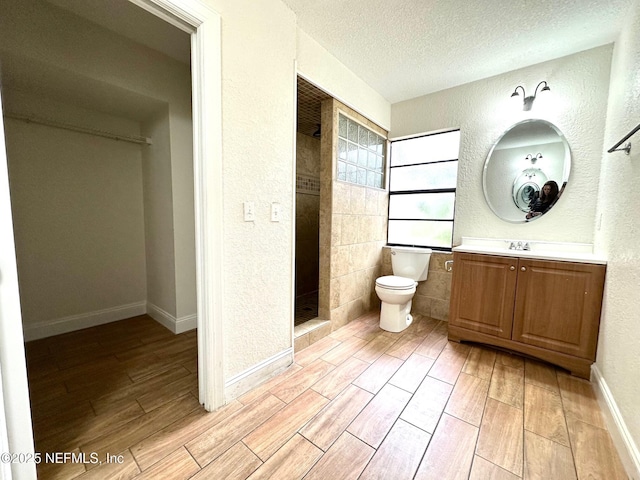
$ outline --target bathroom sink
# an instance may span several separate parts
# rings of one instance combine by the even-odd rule
[[[513,239],[497,239],[466,237],[462,237],[462,244],[453,248],[454,252],[476,253],[527,258],[602,264],[606,264],[605,258],[593,252],[593,244],[536,241]]]

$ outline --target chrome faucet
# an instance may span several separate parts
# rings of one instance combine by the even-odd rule
[[[511,241],[509,247],[510,250],[521,250],[528,251],[530,250],[530,246],[528,242],[525,242],[519,241],[516,243],[515,241]]]

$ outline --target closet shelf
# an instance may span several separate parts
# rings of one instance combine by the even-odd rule
[[[151,138],[132,135],[123,135],[85,127],[58,122],[43,118],[33,117],[11,113],[5,113],[3,117],[23,121],[27,123],[32,123],[83,133],[107,138],[118,141],[123,141],[138,144],[152,145],[152,141]]]

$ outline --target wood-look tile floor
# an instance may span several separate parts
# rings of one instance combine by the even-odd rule
[[[106,454],[121,455],[119,462],[98,465],[77,463],[42,463],[38,469],[40,479],[278,479],[475,479],[626,479],[590,384],[549,365],[485,347],[447,342],[446,323],[418,316],[408,329],[396,335],[379,329],[379,314],[371,312],[296,354],[295,363],[282,373],[211,414],[204,411],[197,400],[195,331],[176,336],[144,316],[26,344],[37,452],[53,452],[94,453],[102,460]]]

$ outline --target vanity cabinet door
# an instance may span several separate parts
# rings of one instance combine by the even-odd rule
[[[518,275],[512,338],[516,341],[575,356],[595,360],[605,272],[605,266],[590,264],[533,260],[520,258],[518,268]]]
[[[514,309],[514,301],[516,286],[518,259],[514,258],[486,255],[460,253],[454,252],[454,264],[450,318],[450,324],[470,330],[508,339],[512,337],[512,324]]]

